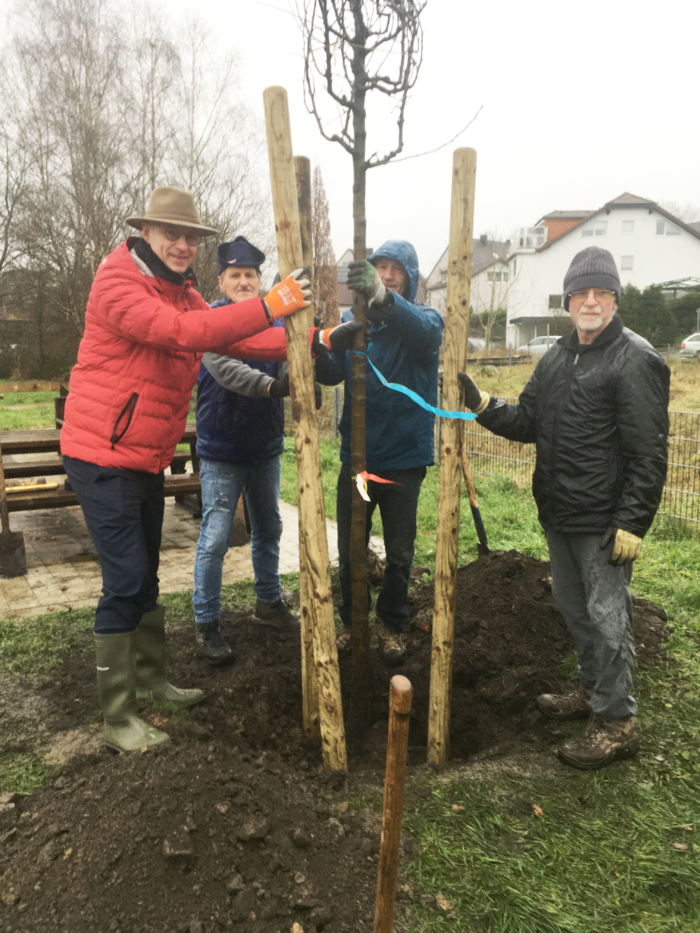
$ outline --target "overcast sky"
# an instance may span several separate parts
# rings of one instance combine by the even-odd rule
[[[452,153],[458,145],[477,149],[475,235],[486,232],[507,238],[515,228],[535,223],[547,211],[565,209],[594,209],[626,191],[657,201],[700,204],[700,124],[697,119],[697,40],[700,24],[700,4],[691,0],[670,0],[653,5],[623,0],[593,0],[583,3],[543,0],[470,3],[459,0],[429,0],[423,15],[425,54],[421,72],[407,109],[405,156],[432,148],[452,138],[483,104],[481,114],[463,136],[437,154],[371,170],[368,176],[368,245],[376,247],[387,238],[406,238],[416,245],[423,274],[428,274],[448,242]],[[303,105],[302,37],[289,0],[189,0],[169,0],[166,10],[194,11],[213,29],[221,50],[236,50],[240,57],[240,96],[263,122],[262,93],[266,86],[280,84],[288,90],[295,152],[321,165],[331,209],[332,234],[337,256],[352,245],[352,178],[350,157],[340,146],[324,141]],[[382,150],[392,138],[390,128],[379,127],[367,140],[372,150]]]

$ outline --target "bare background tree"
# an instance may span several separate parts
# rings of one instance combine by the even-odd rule
[[[695,223],[700,221],[700,207],[691,201],[686,201],[682,204],[677,201],[664,201],[659,205],[684,223]]]
[[[222,240],[243,232],[274,258],[274,241],[268,193],[264,194],[254,168],[257,153],[264,140],[261,126],[236,100],[236,61],[232,56],[219,63],[209,52],[208,35],[196,20],[180,26],[164,18],[154,4],[136,3],[124,13],[115,0],[27,0],[5,46],[0,88],[5,100],[5,122],[0,129],[0,259],[0,338],[19,328],[23,340],[13,358],[14,376],[50,377],[63,374],[72,366],[84,323],[86,301],[98,264],[131,230],[124,225],[125,217],[142,211],[154,186],[164,183],[192,189],[204,221],[219,230]],[[216,297],[215,238],[203,241],[196,269],[205,298]],[[0,370],[8,367],[7,359],[0,357]]]
[[[314,263],[313,278],[315,289],[315,310],[323,326],[336,325],[339,321],[339,307],[337,263],[330,234],[331,229],[329,211],[329,205],[324,186],[320,168],[317,164],[314,171],[312,186],[312,234]]]
[[[405,109],[409,93],[417,79],[422,59],[422,34],[420,15],[425,5],[424,0],[305,0],[297,10],[305,41],[305,101],[325,139],[340,144],[353,160],[353,187],[354,259],[366,259],[366,174],[368,170],[388,163],[403,150]],[[357,487],[353,486],[351,545],[352,589],[353,709],[361,723],[368,719],[369,654],[368,603],[366,583],[365,505]],[[361,355],[353,358],[351,450],[352,472],[359,475],[366,467],[365,430],[366,387],[366,363]],[[396,143],[384,155],[372,151],[367,144],[367,98],[371,93],[386,124],[395,119]],[[366,322],[367,303],[356,296],[353,315],[357,321]],[[364,337],[358,336],[356,349],[366,349]]]

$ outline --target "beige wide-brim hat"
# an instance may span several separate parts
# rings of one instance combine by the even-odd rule
[[[145,215],[141,217],[130,217],[126,219],[126,223],[140,230],[144,222],[151,223],[170,224],[190,229],[204,236],[216,235],[217,231],[201,224],[199,213],[195,205],[193,196],[191,192],[167,186],[161,186],[154,189],[149,201]]]

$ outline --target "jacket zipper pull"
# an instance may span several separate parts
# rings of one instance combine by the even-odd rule
[[[574,365],[577,365],[579,358],[579,354],[577,353],[574,361]]]

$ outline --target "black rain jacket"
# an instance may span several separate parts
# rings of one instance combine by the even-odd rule
[[[641,537],[649,530],[660,502],[667,470],[668,415],[670,371],[662,357],[647,341],[625,327],[617,315],[591,345],[580,345],[576,331],[561,338],[543,356],[515,405],[493,398],[477,421],[494,433],[522,443],[536,443],[536,464],[533,480],[533,493],[544,529],[564,533],[602,533],[611,525]]]

